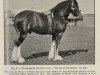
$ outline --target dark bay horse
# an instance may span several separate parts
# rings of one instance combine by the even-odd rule
[[[76,17],[82,18],[82,15],[79,9],[79,8],[78,4],[76,0],[66,0],[60,3],[50,10],[50,14],[51,14],[49,17],[52,17],[50,18],[49,19],[52,19],[51,20],[51,22],[49,22],[48,17],[48,15],[47,15],[43,13],[38,12],[30,10],[26,10],[21,12],[15,16],[14,21],[14,25],[16,30],[19,34],[19,35],[18,39],[14,41],[14,48],[12,52],[11,59],[13,61],[17,61],[19,63],[24,63],[25,61],[25,60],[21,55],[20,49],[21,45],[23,42],[27,34],[31,34],[29,33],[34,32],[38,34],[45,35],[47,34],[52,35],[52,41],[51,48],[49,52],[48,58],[51,59],[53,58],[53,60],[62,60],[62,59],[61,55],[60,57],[58,53],[58,49],[60,42],[60,40],[65,30],[67,25],[66,21],[70,13],[72,13],[73,16],[78,16]]]

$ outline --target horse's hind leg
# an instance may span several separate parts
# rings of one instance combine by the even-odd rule
[[[13,61],[17,61],[19,63],[24,63],[25,62],[24,58],[22,58],[20,50],[22,42],[23,42],[26,36],[26,34],[20,34],[20,35],[17,41],[16,39],[14,42],[14,48],[11,55],[11,60]]]

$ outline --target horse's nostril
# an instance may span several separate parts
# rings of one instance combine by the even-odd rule
[[[83,20],[83,16],[78,16],[78,19]]]

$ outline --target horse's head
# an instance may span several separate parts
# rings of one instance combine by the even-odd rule
[[[79,11],[79,7],[78,4],[76,0],[66,0],[60,3],[52,9],[50,10],[52,11],[54,16],[56,17],[60,16],[64,17],[64,18],[66,21],[70,13],[74,14],[72,15],[78,17],[80,17],[78,18],[82,20],[83,18],[83,14],[82,16],[80,9]]]
[[[78,17],[79,19],[83,19],[83,15],[82,14],[80,9],[79,11],[79,7],[78,4],[76,0],[71,0],[71,1],[70,13],[72,13],[72,15]]]

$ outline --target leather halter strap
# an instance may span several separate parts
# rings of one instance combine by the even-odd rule
[[[46,11],[43,13],[47,15],[49,27],[48,32],[50,34],[52,34],[52,28],[53,22],[52,17],[53,19],[53,13],[50,11]]]

